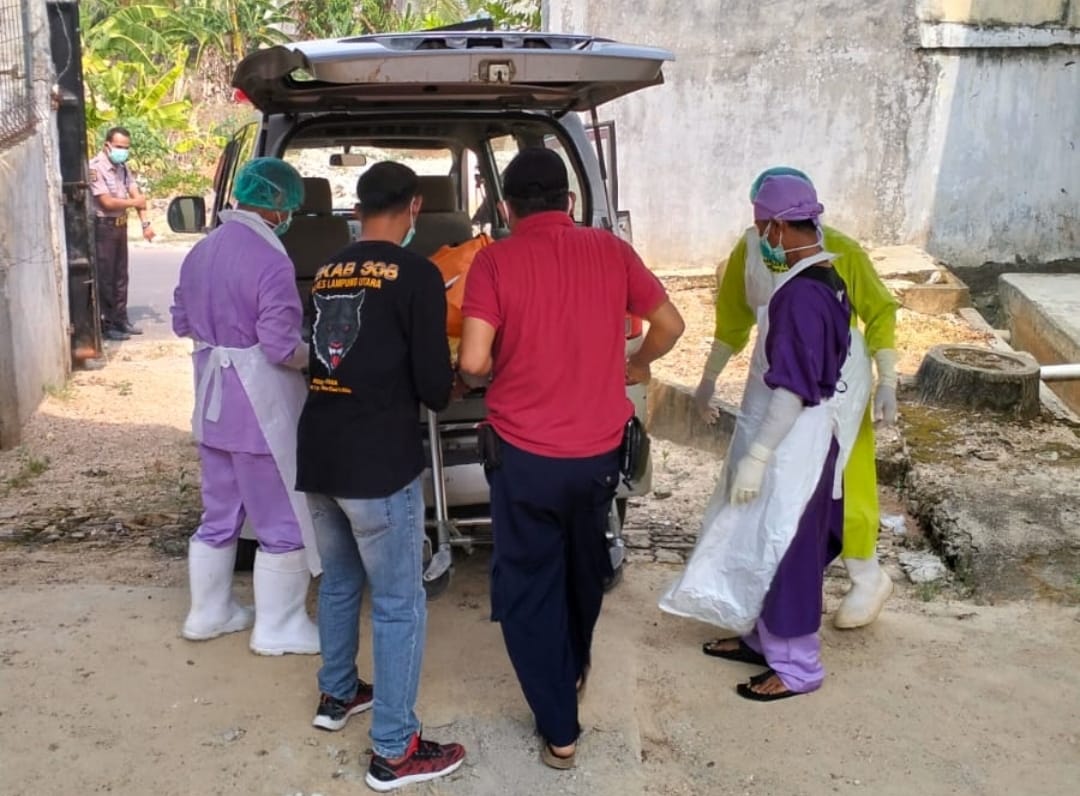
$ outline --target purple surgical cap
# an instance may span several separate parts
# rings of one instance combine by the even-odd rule
[[[815,220],[824,212],[824,207],[819,201],[813,185],[801,178],[790,175],[779,175],[766,178],[762,183],[753,204],[755,221],[767,221],[780,218],[788,221]]]

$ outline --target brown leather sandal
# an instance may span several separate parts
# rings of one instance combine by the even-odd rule
[[[548,742],[544,741],[540,751],[540,756],[541,762],[551,768],[559,770],[568,770],[575,767],[576,747],[575,751],[566,756],[557,754]]]

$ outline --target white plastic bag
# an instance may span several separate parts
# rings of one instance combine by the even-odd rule
[[[835,420],[835,404],[828,403],[804,409],[795,425],[778,448],[766,472],[760,498],[748,504],[734,507],[728,500],[726,479],[721,479],[707,509],[699,540],[681,576],[660,600],[660,608],[669,613],[695,619],[742,634],[750,631],[761,611],[764,600],[780,562],[796,533],[801,516],[815,489],[831,444]]]

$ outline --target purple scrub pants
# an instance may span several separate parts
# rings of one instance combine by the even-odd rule
[[[268,454],[237,453],[200,445],[199,450],[202,469],[201,483],[204,509],[201,523],[194,536],[196,540],[217,548],[233,543],[238,537],[246,517],[250,517],[261,549],[270,554],[286,553],[304,548],[299,526],[286,489],[272,456]]]
[[[820,659],[820,640],[817,632],[797,637],[779,637],[769,631],[763,620],[759,619],[754,630],[743,637],[743,641],[750,647],[764,656],[770,668],[774,671],[789,690],[802,693],[814,691],[820,687],[825,677],[825,671]]]
[[[843,501],[832,499],[832,485],[840,447],[833,439],[820,480],[801,518],[796,535],[784,556],[766,598],[762,612],[753,631],[742,638],[746,644],[764,656],[769,666],[792,692],[810,692],[820,687],[826,674],[820,660],[820,641],[818,635],[821,620],[824,571],[830,561],[840,554],[843,522]]]

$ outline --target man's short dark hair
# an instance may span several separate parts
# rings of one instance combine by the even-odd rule
[[[818,230],[819,226],[817,221],[813,219],[790,220],[787,223],[794,229],[801,232],[812,232]]]
[[[107,131],[104,140],[108,143],[112,143],[112,139],[117,135],[123,136],[131,140],[131,135],[129,130],[121,126],[113,126]]]
[[[566,166],[561,156],[552,150],[540,147],[525,148],[515,156],[503,173],[503,192],[516,217],[523,218],[536,213],[550,211],[566,211],[569,198],[569,182]]]
[[[359,177],[357,184],[357,195],[360,207],[360,215],[362,219],[389,213],[395,213],[407,208],[419,192],[419,181],[415,172],[405,165],[392,161],[383,161],[373,165]]]

